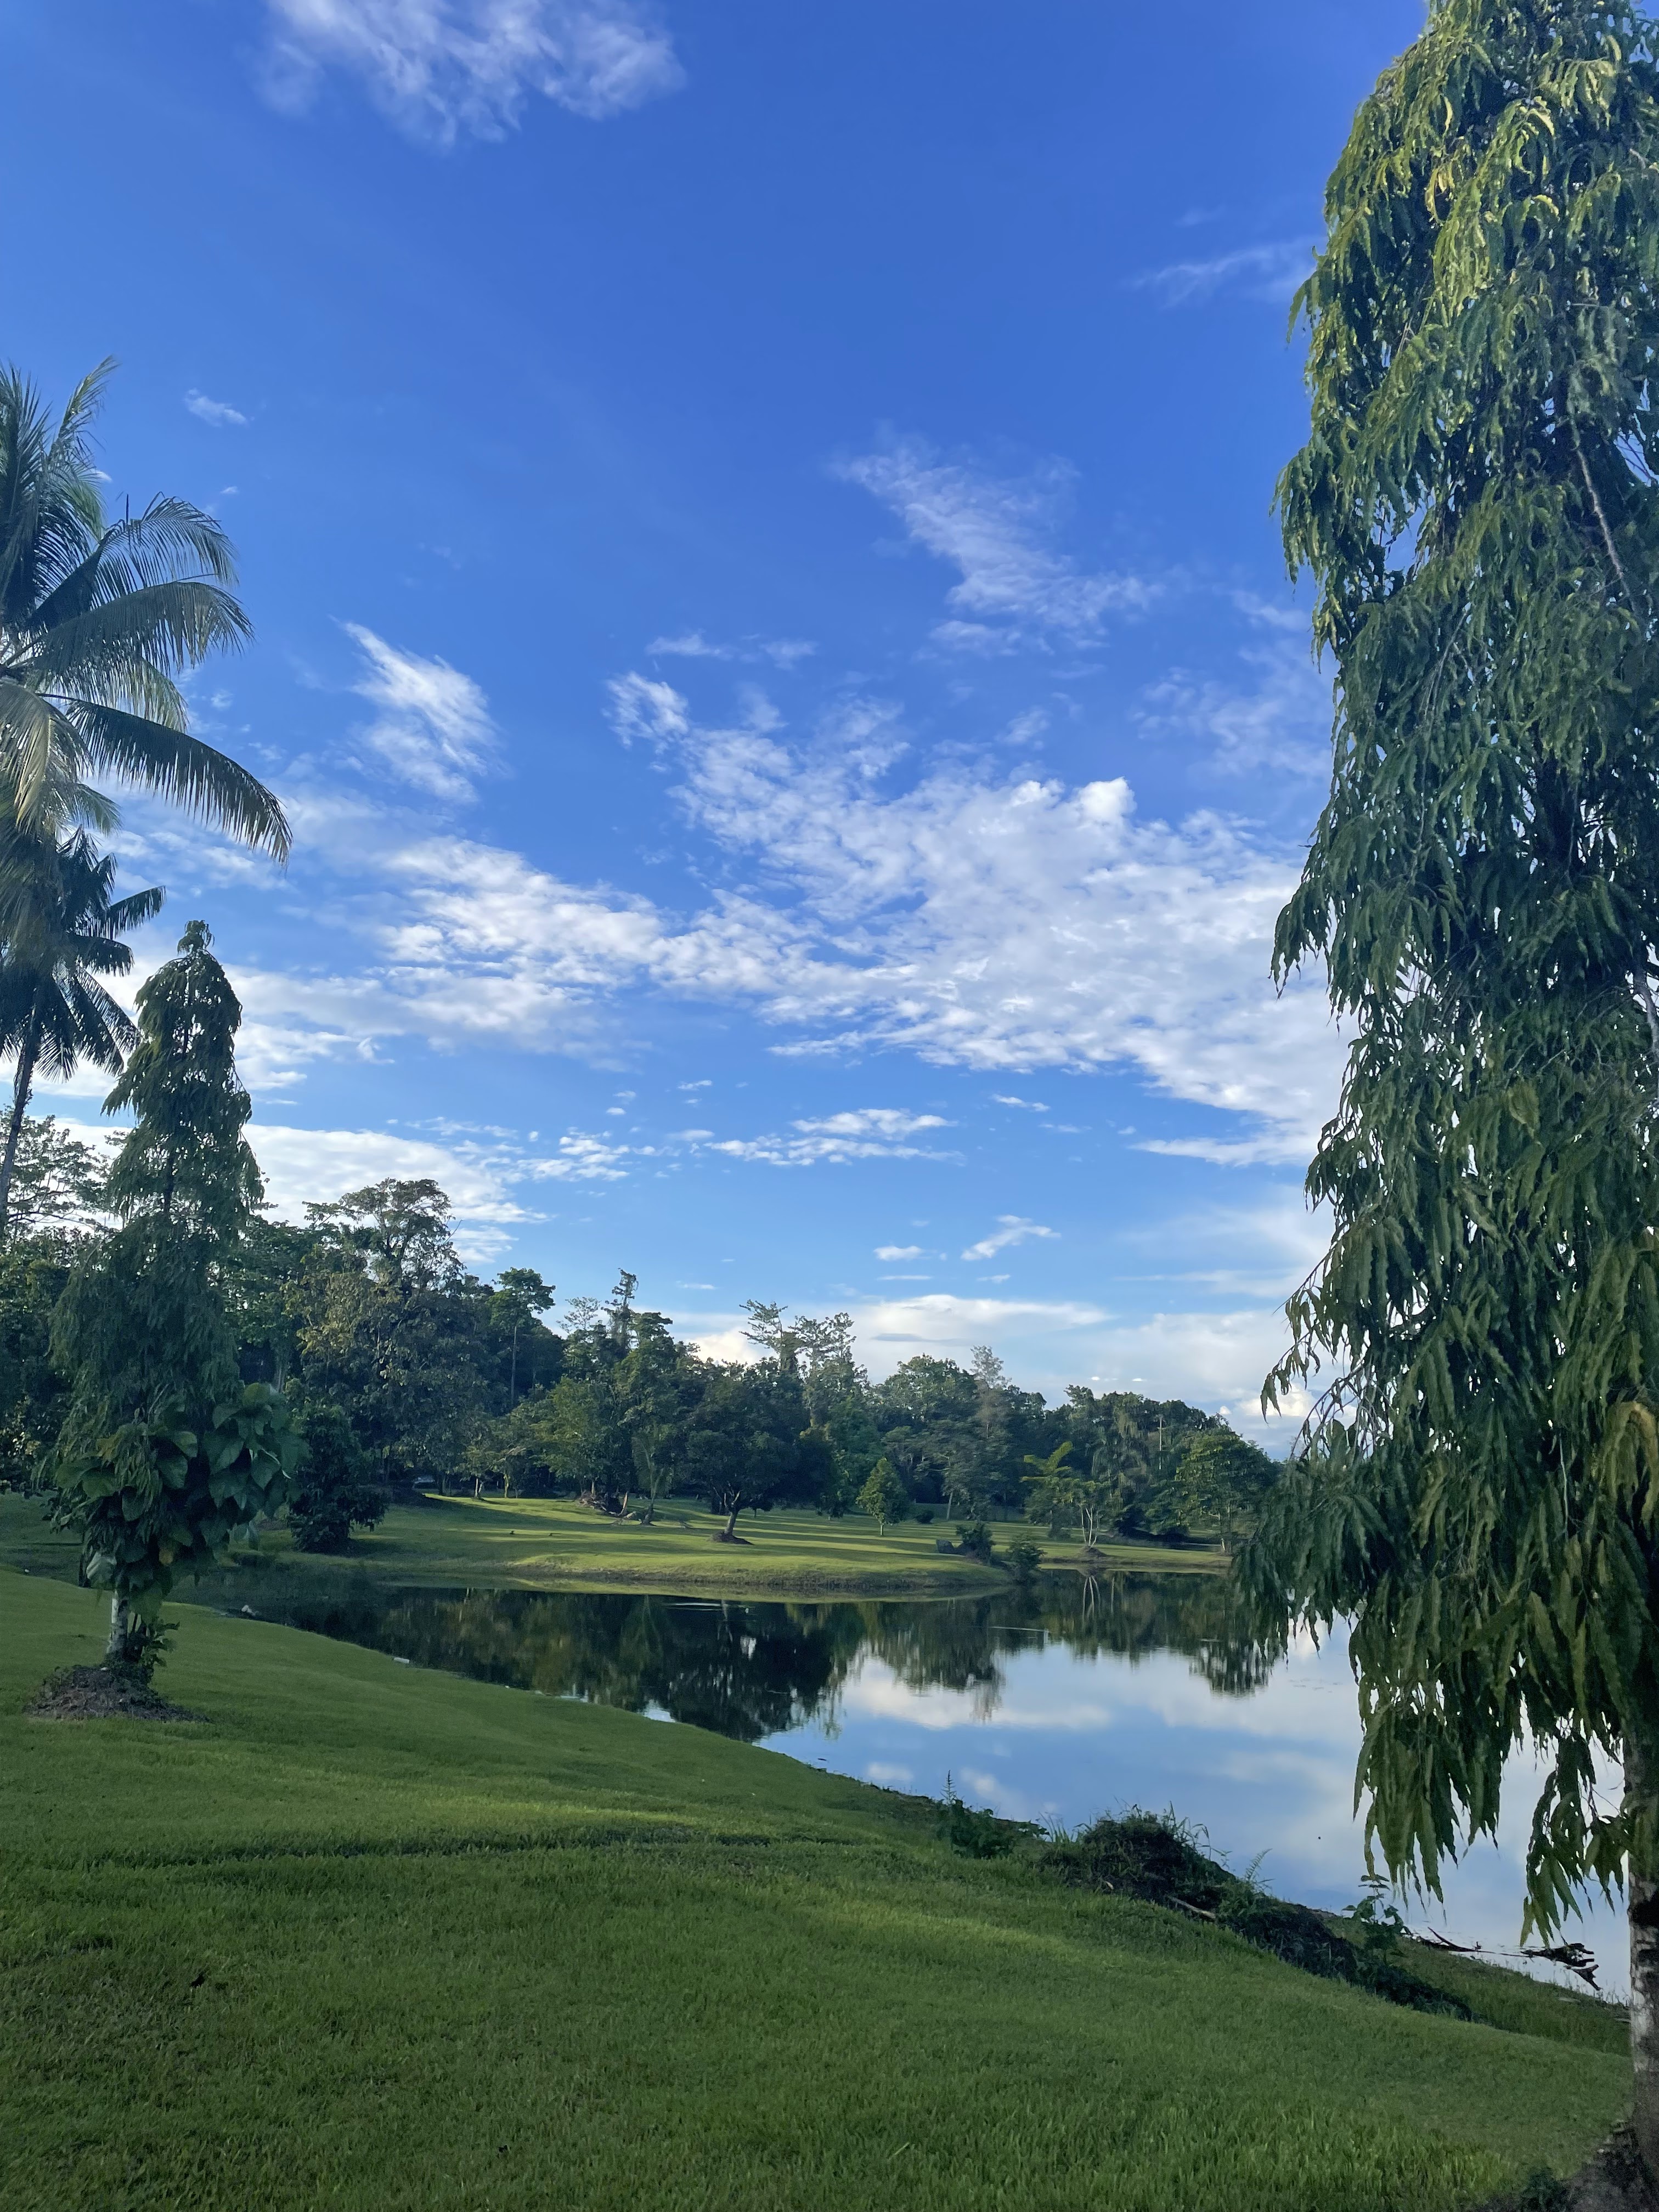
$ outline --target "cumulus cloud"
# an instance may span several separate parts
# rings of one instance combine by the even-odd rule
[[[353,689],[380,710],[362,736],[406,782],[445,800],[466,800],[474,797],[474,779],[495,757],[495,734],[484,692],[473,679],[440,659],[428,659],[390,646],[366,627],[349,623],[343,627],[362,653],[368,669]]]
[[[999,1216],[1000,1227],[985,1238],[966,1249],[961,1255],[964,1261],[990,1260],[1002,1250],[1031,1239],[1054,1239],[1058,1231],[1016,1215]]]
[[[874,1256],[884,1262],[893,1263],[921,1256],[923,1248],[913,1245],[884,1245],[875,1249]]]
[[[193,389],[186,393],[184,403],[188,411],[198,419],[214,428],[246,427],[250,418],[232,405],[211,398]]]
[[[1261,243],[1206,259],[1178,261],[1134,279],[1137,287],[1152,291],[1165,308],[1200,304],[1220,292],[1231,292],[1249,299],[1273,304],[1287,302],[1310,271],[1313,247],[1311,240],[1304,237]]]
[[[950,759],[905,788],[889,787],[905,743],[896,715],[878,702],[855,702],[804,744],[792,744],[763,700],[739,727],[705,729],[673,687],[625,677],[612,690],[619,721],[659,746],[684,811],[741,878],[687,915],[603,885],[565,882],[499,846],[410,830],[368,802],[299,790],[284,794],[308,852],[335,854],[359,887],[337,910],[367,958],[332,973],[238,973],[246,1004],[276,1065],[295,1071],[312,1053],[374,1052],[377,1040],[410,1035],[448,1046],[485,1038],[600,1059],[617,1053],[632,994],[749,1005],[790,1054],[843,1055],[881,1047],[1005,1077],[1034,1068],[1129,1067],[1162,1093],[1241,1119],[1150,1137],[1216,1158],[1303,1158],[1334,1096],[1340,1052],[1317,975],[1277,996],[1267,975],[1273,921],[1296,879],[1296,857],[1206,811],[1177,824],[1139,821],[1127,784],[998,777]],[[733,1141],[787,1147],[808,1132]]]
[[[265,0],[271,23],[264,83],[276,106],[292,112],[308,106],[325,71],[337,68],[360,80],[380,110],[414,137],[446,148],[464,136],[497,139],[517,125],[527,99],[537,94],[587,120],[604,120],[677,89],[684,80],[670,38],[650,10],[625,0]]]
[[[960,580],[946,595],[952,616],[933,632],[936,643],[954,650],[998,653],[1059,637],[1073,643],[1096,636],[1108,614],[1143,609],[1153,596],[1151,586],[1133,575],[1088,570],[1054,544],[1068,504],[1075,473],[1065,462],[1049,459],[1024,478],[996,477],[969,460],[947,459],[919,439],[902,439],[836,465],[835,475],[866,490],[897,515],[911,541],[959,570]],[[1029,720],[1022,735],[1036,733]]]

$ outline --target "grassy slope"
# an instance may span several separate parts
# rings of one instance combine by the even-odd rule
[[[672,1501],[653,1528],[616,1521],[569,1500],[434,1499],[419,1507],[393,1509],[377,1530],[353,1538],[350,1557],[390,1583],[437,1584],[718,1589],[732,1595],[777,1594],[947,1595],[1004,1586],[1003,1571],[937,1551],[937,1538],[951,1534],[949,1522],[890,1525],[884,1535],[862,1515],[836,1521],[813,1512],[786,1510],[742,1518],[742,1545],[716,1544],[712,1538],[724,1521],[690,1502]],[[0,1563],[74,1575],[74,1540],[43,1528],[34,1500],[0,1493]],[[1132,1546],[1105,1553],[1108,1565],[1145,1571],[1214,1569],[1220,1553]],[[265,1536],[260,1547],[278,1571],[294,1555],[285,1529]],[[1061,1565],[1078,1557],[1077,1546],[1043,1542],[1048,1563]],[[1035,1533],[1012,1523],[996,1533],[1000,1541]]]
[[[1309,2212],[1465,2205],[1542,2160],[1568,2166],[1616,2114],[1627,2088],[1617,2021],[1558,1993],[1503,1978],[1513,2033],[1403,2012],[1295,1972],[1219,1934],[1127,1902],[1072,1894],[1017,1865],[959,1861],[933,1838],[925,1807],[702,1733],[412,1669],[361,1650],[185,1606],[165,1688],[210,1717],[195,1727],[28,1722],[19,1709],[49,1667],[97,1656],[101,1601],[58,1582],[0,1571],[0,2201],[13,2212],[139,2212],[139,2208],[673,2207],[673,2212],[823,2212],[832,2207]]]

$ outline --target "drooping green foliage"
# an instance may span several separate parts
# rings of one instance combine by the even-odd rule
[[[1365,1731],[1358,1777],[1389,1867],[1428,1881],[1462,1836],[1495,1830],[1504,1759],[1530,1735],[1547,1765],[1528,1858],[1531,1917],[1555,1923],[1584,1877],[1616,1880],[1627,1850],[1650,1866],[1659,1848],[1652,1794],[1598,1795],[1596,1763],[1659,1744],[1654,1563],[1659,1493],[1656,938],[1659,933],[1659,422],[1650,406],[1659,342],[1659,77],[1651,19],[1629,7],[1574,0],[1437,0],[1425,31],[1363,106],[1327,193],[1328,240],[1298,302],[1310,331],[1310,434],[1279,488],[1289,560],[1316,580],[1315,635],[1337,678],[1332,791],[1276,945],[1278,970],[1317,957],[1352,1038],[1340,1110],[1322,1133],[1308,1188],[1332,1213],[1330,1255],[1290,1307],[1295,1348],[1268,1387],[1280,1400],[1318,1376],[1306,1452],[1271,1500],[1248,1572],[1269,1609],[1322,1621],[1348,1612]]]
[[[274,795],[234,761],[191,735],[179,678],[214,651],[240,647],[250,629],[234,595],[235,557],[219,523],[185,501],[163,497],[112,521],[105,514],[90,444],[93,426],[114,364],[106,361],[80,383],[55,426],[36,390],[15,367],[0,367],[0,793],[8,816],[31,835],[54,837],[76,820],[108,830],[114,810],[86,779],[110,775],[169,799],[282,858],[290,842],[288,823]]]
[[[58,1486],[58,1518],[82,1532],[86,1579],[112,1589],[117,1604],[111,1649],[121,1656],[123,1607],[152,1621],[179,1569],[209,1564],[239,1531],[281,1508],[303,1452],[283,1399],[265,1382],[242,1383],[222,1282],[223,1265],[261,1192],[258,1172],[241,1133],[249,1106],[234,1064],[240,1010],[202,923],[190,924],[175,957],[155,972],[139,994],[139,1042],[108,1105],[134,1104],[139,1117],[116,1154],[103,1197],[120,1226],[88,1242],[73,1267],[52,1322],[52,1352],[73,1392],[47,1470]]]

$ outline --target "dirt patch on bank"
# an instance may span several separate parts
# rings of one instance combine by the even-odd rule
[[[116,1718],[169,1722],[199,1721],[205,1716],[173,1704],[160,1696],[142,1673],[135,1668],[82,1666],[61,1670],[48,1680],[26,1710],[27,1717],[46,1720],[80,1720]]]

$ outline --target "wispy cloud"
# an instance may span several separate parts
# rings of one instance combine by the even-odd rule
[[[193,388],[185,395],[184,404],[187,410],[197,418],[214,428],[246,427],[249,419],[246,415],[230,404],[216,400]]]
[[[962,1255],[963,1261],[981,1261],[992,1259],[1000,1251],[1031,1239],[1054,1239],[1059,1233],[1051,1228],[1017,1216],[999,1216],[1000,1227],[985,1238],[966,1249]]]
[[[1133,280],[1137,288],[1152,291],[1164,307],[1176,307],[1198,304],[1224,291],[1267,303],[1287,303],[1310,270],[1313,249],[1312,240],[1304,237],[1262,243],[1206,259],[1178,261]]]
[[[465,800],[474,797],[474,777],[495,758],[495,738],[485,694],[474,680],[440,659],[428,659],[393,647],[363,626],[349,623],[343,627],[362,653],[368,668],[353,689],[381,710],[362,736],[406,782],[447,800]]]
[[[649,659],[679,658],[756,664],[765,663],[786,671],[817,653],[817,642],[808,640],[748,638],[735,643],[712,642],[699,629],[653,639],[646,649]]]
[[[945,458],[920,439],[898,439],[870,453],[837,463],[832,473],[868,491],[898,516],[912,542],[959,569],[961,580],[946,595],[954,615],[933,632],[937,643],[950,648],[985,653],[1010,652],[1058,636],[1073,644],[1095,636],[1109,613],[1141,610],[1153,596],[1152,586],[1134,575],[1090,570],[1054,545],[1076,477],[1068,463],[1050,459],[1024,477],[996,477],[969,459]]]
[[[992,1094],[994,1102],[1010,1108],[1021,1109],[1040,1114],[1047,1114],[1050,1109],[1047,1103],[1025,1099],[1016,1095],[1004,1094]]]
[[[607,714],[613,728],[626,744],[639,738],[664,741],[684,736],[690,732],[689,702],[671,685],[635,672],[609,681]]]
[[[893,1263],[918,1258],[922,1255],[923,1248],[913,1245],[885,1245],[875,1248],[874,1255],[882,1262]]]
[[[1143,693],[1133,716],[1143,734],[1156,738],[1170,732],[1212,742],[1206,767],[1224,775],[1319,777],[1329,770],[1332,702],[1329,679],[1318,672],[1307,647],[1305,617],[1247,599],[1240,605],[1258,629],[1270,633],[1263,641],[1243,647],[1237,657],[1254,680],[1234,684],[1179,669]]]
[[[684,79],[670,37],[651,9],[623,0],[266,0],[271,28],[264,75],[267,94],[279,108],[295,112],[308,106],[325,71],[337,68],[361,80],[377,107],[411,136],[442,147],[464,136],[497,139],[517,125],[527,99],[538,95],[587,120],[603,120],[678,89]]]

